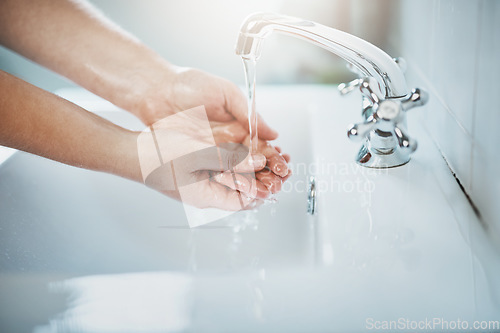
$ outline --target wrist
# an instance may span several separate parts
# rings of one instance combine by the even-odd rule
[[[143,68],[138,68],[133,76],[136,78],[130,88],[129,100],[126,110],[136,115],[145,125],[150,125],[157,121],[162,119],[167,116],[175,113],[174,90],[175,83],[180,69],[176,66],[172,65],[160,58],[158,63],[154,64],[147,70]]]
[[[109,172],[127,179],[143,183],[140,167],[137,148],[137,141],[138,133],[133,131],[122,129],[118,136],[118,140],[115,145],[111,146],[113,157]]]
[[[178,68],[168,62],[153,51],[142,45],[135,45],[132,49],[118,60],[111,63],[102,61],[86,67],[87,73],[75,81],[93,92],[123,109],[128,111],[136,116],[148,126],[155,121],[155,113],[160,109],[164,113],[174,109],[169,102],[173,94],[171,87],[177,75]]]

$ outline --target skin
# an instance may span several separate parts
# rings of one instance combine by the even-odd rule
[[[237,86],[226,80],[195,69],[183,68],[172,65],[132,36],[122,30],[85,2],[65,0],[0,0],[0,43],[24,56],[61,74],[87,89],[132,113],[148,125],[174,114],[204,104],[216,143],[232,142],[248,145],[248,127],[246,99]],[[0,144],[32,153],[74,166],[110,173],[144,183],[140,168],[137,152],[137,133],[123,129],[65,100],[31,85],[0,70],[0,88],[2,92],[0,103]],[[231,173],[195,157],[187,170],[190,176],[208,173],[212,178],[199,182],[198,197],[194,196],[190,203],[200,207],[213,207],[236,210],[242,194],[251,203],[259,202],[271,192],[275,193],[290,174],[287,165],[289,158],[267,142],[276,138],[278,134],[259,118],[259,139],[258,150],[251,159],[258,162],[234,169]],[[146,184],[168,195],[178,198],[178,193],[165,193],[159,183]],[[218,194],[216,200],[206,201],[207,191]],[[221,153],[219,159],[230,158],[231,153]],[[184,139],[196,142],[188,133],[184,133]],[[240,179],[241,187],[229,180]]]

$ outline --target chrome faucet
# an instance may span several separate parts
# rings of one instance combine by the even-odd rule
[[[395,60],[383,51],[370,43],[350,34],[314,22],[272,13],[256,13],[247,17],[241,27],[236,46],[236,54],[245,59],[257,60],[260,56],[264,39],[274,31],[293,36],[308,41],[325,49],[345,59],[360,77],[348,84],[339,85],[339,90],[344,94],[359,87],[364,96],[362,106],[363,123],[352,125],[348,131],[348,137],[355,140],[361,139],[365,141],[358,154],[357,162],[364,166],[376,168],[386,168],[402,165],[410,161],[410,155],[416,148],[416,141],[410,138],[406,133],[406,111],[413,107],[422,105],[427,102],[428,96],[423,90],[415,89],[411,93],[407,87],[403,71],[405,64],[401,59]]]

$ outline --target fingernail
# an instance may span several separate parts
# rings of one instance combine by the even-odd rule
[[[261,155],[252,155],[251,158],[251,162],[254,167],[264,167],[266,163],[266,159],[265,156]]]
[[[280,163],[278,163],[274,165],[273,172],[278,175],[282,177],[286,176],[288,172],[288,167]]]

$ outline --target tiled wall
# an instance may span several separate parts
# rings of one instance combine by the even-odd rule
[[[498,172],[500,165],[499,145],[500,141],[500,39],[500,1],[490,0],[426,0],[422,1],[404,0],[400,5],[400,48],[409,65],[407,76],[410,85],[424,87],[430,92],[431,98],[429,104],[423,108],[411,111],[421,113],[421,118],[449,165],[480,212],[482,221],[495,233],[500,234],[500,178]]]

